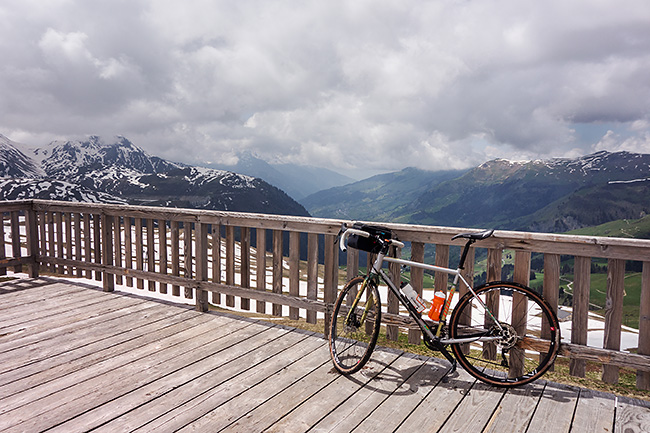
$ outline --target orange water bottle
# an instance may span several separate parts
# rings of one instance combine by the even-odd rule
[[[440,291],[436,292],[432,301],[432,305],[430,310],[428,314],[429,318],[434,321],[439,321],[440,316],[445,300],[445,294]]]

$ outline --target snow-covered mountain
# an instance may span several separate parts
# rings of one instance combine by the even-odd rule
[[[32,197],[79,201],[121,202],[140,204],[207,209],[297,215],[308,215],[306,210],[280,190],[259,179],[226,171],[188,166],[172,162],[150,155],[124,137],[117,137],[108,143],[95,135],[86,140],[74,141],[55,141],[43,147],[32,148],[12,142],[4,137],[2,141],[5,145],[0,162],[0,173],[6,173],[5,178],[14,178],[13,182],[4,179],[0,192],[0,199],[25,198]],[[52,196],[46,197],[48,190]]]

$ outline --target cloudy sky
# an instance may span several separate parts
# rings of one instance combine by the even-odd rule
[[[265,160],[323,166],[356,177],[364,173],[397,170],[409,166],[432,169],[463,168],[494,158],[522,159],[577,156],[599,150],[627,150],[650,153],[650,0],[411,0],[407,1],[347,0],[189,0],[1,0],[0,11],[0,133],[27,145],[43,145],[55,139],[70,139],[92,134],[108,137],[121,134],[153,154],[184,163],[233,161],[238,151],[247,149]]]

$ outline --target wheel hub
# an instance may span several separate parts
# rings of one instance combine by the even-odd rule
[[[517,339],[517,333],[515,329],[510,324],[504,323],[500,323],[502,330],[497,333],[502,337],[498,340],[498,344],[502,347],[503,350],[507,350],[515,346]]]

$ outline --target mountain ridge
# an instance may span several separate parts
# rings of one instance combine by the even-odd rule
[[[376,182],[377,191],[369,193],[364,181],[345,186],[339,193],[341,199],[337,200],[333,190],[319,192],[300,201],[316,217],[341,217],[340,210],[346,209],[345,218],[373,221],[367,216],[380,215],[382,221],[416,224],[482,228],[491,227],[514,230],[562,232],[622,218],[637,218],[650,211],[650,184],[639,181],[650,177],[650,155],[621,152],[602,151],[576,158],[555,158],[547,160],[519,161],[514,162],[503,159],[491,160],[458,174],[449,173],[450,178],[430,183],[423,181],[422,174],[413,170],[414,177],[403,171],[385,175],[386,182]],[[364,205],[357,208],[346,206],[349,197]],[[406,188],[399,188],[399,176],[406,177],[400,181]]]
[[[15,197],[27,198],[32,197],[81,201],[83,197],[92,201],[206,209],[307,216],[308,212],[284,192],[260,179],[227,171],[191,166],[172,162],[150,155],[124,137],[118,135],[113,142],[107,142],[97,136],[90,136],[86,140],[56,141],[42,147],[30,147],[13,142],[1,135],[0,142],[9,152],[3,152],[7,160],[0,160],[0,173],[11,173],[5,179],[15,179],[11,182],[4,181],[0,190],[0,199],[6,200]],[[12,170],[26,161],[41,170]],[[49,191],[55,197],[46,197]]]

